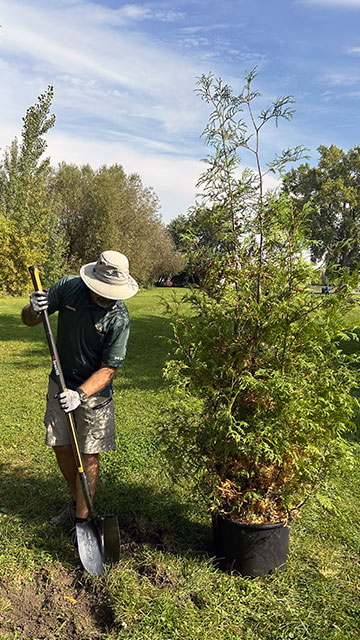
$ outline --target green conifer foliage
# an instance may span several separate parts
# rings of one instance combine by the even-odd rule
[[[187,242],[193,241],[190,255],[196,282],[183,302],[171,307],[174,330],[174,357],[166,364],[165,375],[173,395],[171,409],[162,426],[162,434],[170,465],[176,478],[185,476],[205,497],[210,508],[231,518],[247,522],[273,522],[283,520],[300,505],[342,450],[342,437],[352,425],[351,419],[358,404],[353,392],[358,386],[357,375],[339,346],[345,313],[352,305],[352,292],[356,277],[344,270],[339,275],[329,296],[315,295],[309,286],[314,276],[314,269],[303,257],[308,208],[294,209],[289,195],[265,192],[260,147],[262,126],[292,117],[292,97],[281,98],[255,116],[253,107],[261,95],[252,88],[256,72],[250,72],[241,95],[235,96],[230,87],[210,75],[200,78],[198,87],[201,98],[211,105],[212,111],[203,136],[214,152],[207,159],[207,168],[200,180],[204,194],[197,219],[203,221],[203,234],[198,228],[188,230]],[[303,148],[287,149],[268,166],[267,170],[282,172],[285,162],[301,158]],[[240,151],[254,155],[256,170],[239,172]]]

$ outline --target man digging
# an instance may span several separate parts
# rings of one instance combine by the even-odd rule
[[[72,540],[76,544],[76,524],[87,520],[88,512],[70,442],[66,413],[73,411],[75,415],[78,440],[91,493],[95,494],[99,473],[99,453],[115,449],[114,407],[112,397],[112,383],[118,367],[123,366],[130,329],[130,318],[124,301],[138,293],[138,283],[130,276],[127,257],[117,251],[104,251],[96,262],[89,263],[81,267],[79,276],[68,275],[50,287],[49,291],[38,291],[30,294],[30,303],[22,309],[22,321],[29,326],[34,326],[41,322],[41,312],[47,310],[50,315],[58,310],[57,349],[65,380],[67,390],[59,394],[54,370],[50,373],[45,417],[46,435],[46,444],[53,447],[59,467],[69,487],[71,499],[57,516],[53,517],[49,522],[55,526],[69,522],[71,528]]]

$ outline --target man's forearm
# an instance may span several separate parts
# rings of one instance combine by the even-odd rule
[[[89,396],[96,394],[109,384],[110,384],[114,377],[117,369],[114,367],[109,367],[104,364],[102,364],[101,368],[96,371],[83,383],[79,387]]]
[[[22,310],[21,317],[24,324],[31,327],[36,325],[40,323],[41,321],[41,316],[33,310],[30,304],[27,304]]]

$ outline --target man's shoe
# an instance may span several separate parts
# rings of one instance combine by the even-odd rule
[[[71,543],[77,550],[78,545],[77,542],[77,538],[76,525],[74,524],[70,530],[69,533]]]
[[[72,526],[75,522],[75,515],[76,507],[75,503],[72,499],[66,503],[62,510],[58,515],[53,517],[49,520],[49,524],[53,526],[57,526],[68,523]]]

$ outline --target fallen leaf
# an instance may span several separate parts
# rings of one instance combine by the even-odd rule
[[[71,596],[64,596],[64,600],[65,599],[72,603],[73,604],[74,604],[78,601]]]

